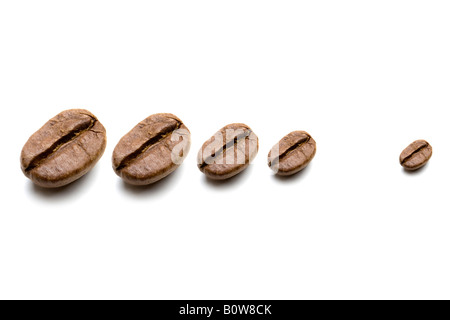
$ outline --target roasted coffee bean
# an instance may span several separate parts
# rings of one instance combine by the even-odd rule
[[[258,152],[259,145],[258,138],[254,132],[245,124],[230,124],[221,129],[212,137],[204,143],[198,154],[198,168],[209,178],[216,180],[224,180],[233,177],[247,168]]]
[[[314,157],[316,153],[316,142],[307,132],[301,131],[294,131],[282,138],[270,151],[268,157],[268,166],[277,174],[281,176],[288,176],[297,173],[307,167]]]
[[[60,187],[68,184],[80,178],[93,168],[103,154],[106,147],[106,132],[104,127],[93,114],[86,110],[78,109],[64,111],[47,122],[44,126],[31,136],[23,148],[21,154],[21,167],[24,174],[36,184],[43,187],[50,188]]]
[[[148,185],[164,178],[177,169],[181,164],[189,152],[190,144],[190,132],[180,119],[173,114],[163,113],[161,114],[155,114],[145,119],[137,125],[119,141],[114,150],[112,159],[114,172],[126,182],[133,185]]]
[[[417,140],[409,145],[400,155],[400,164],[407,170],[413,171],[418,169],[422,167],[427,164],[430,159],[432,155],[432,147],[427,141],[423,140]]]

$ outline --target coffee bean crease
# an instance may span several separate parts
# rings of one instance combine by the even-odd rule
[[[134,161],[151,148],[162,142],[175,131],[179,129],[183,123],[177,119],[171,118],[176,121],[174,125],[172,125],[160,132],[156,135],[148,140],[137,149],[133,152],[127,156],[123,158],[119,165],[117,166],[116,170],[119,171],[123,169],[129,165]],[[142,126],[142,128],[146,126]]]
[[[401,163],[402,164],[406,163],[408,161],[417,154],[418,154],[423,150],[429,147],[429,145],[430,144],[426,143],[420,147],[412,152],[412,153],[404,158]]]
[[[84,133],[91,130],[94,126],[97,120],[91,116],[87,114],[82,114],[88,116],[92,119],[89,123],[85,123],[80,126],[80,128],[75,129],[69,132],[58,140],[46,150],[32,159],[30,163],[24,171],[28,172],[36,168],[44,162],[48,158],[55,153],[65,145],[69,144],[73,141],[78,137]],[[85,151],[86,151],[78,142],[77,144]]]
[[[294,151],[298,150],[298,148],[305,144],[309,142],[311,138],[311,136],[307,135],[307,136],[301,139],[296,143],[292,145],[292,146],[288,148],[281,154],[276,158],[271,161],[269,161],[269,166],[275,165],[280,161],[285,158],[286,158]],[[303,153],[304,154],[303,150],[299,150]]]
[[[241,134],[234,137],[234,139],[229,141],[224,144],[222,148],[221,148],[215,152],[214,152],[203,161],[199,168],[203,168],[209,165],[213,160],[215,158],[221,155],[221,154],[225,154],[228,149],[235,148],[238,144],[240,142],[243,140],[248,140],[248,139],[252,133],[252,131],[250,130],[246,130],[245,132]]]

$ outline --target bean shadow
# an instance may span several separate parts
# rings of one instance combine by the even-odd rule
[[[403,168],[403,174],[407,176],[417,176],[422,174],[427,171],[428,167],[428,164],[426,164],[426,165],[419,169],[414,171],[407,170]]]
[[[232,188],[236,186],[237,184],[242,183],[249,179],[250,175],[253,170],[253,166],[251,164],[249,167],[239,174],[233,177],[226,180],[214,180],[209,178],[204,175],[203,179],[203,183],[210,187],[223,190]]]
[[[309,175],[311,170],[312,164],[311,162],[306,168],[299,172],[293,175],[289,176],[280,176],[274,173],[273,172],[272,178],[276,183],[281,184],[289,184],[294,183],[302,179],[305,179],[307,175]]]
[[[58,188],[45,188],[35,185],[33,182],[29,181],[28,190],[31,195],[42,200],[51,200],[51,202],[58,202],[67,201],[78,197],[89,188],[89,186],[93,184],[96,178],[98,170],[95,166],[91,171],[79,179],[73,182],[68,185]]]
[[[138,186],[129,184],[120,179],[120,188],[127,194],[134,197],[142,198],[146,198],[150,196],[154,197],[171,189],[177,184],[183,175],[182,171],[184,171],[184,166],[180,166],[180,167],[168,176],[161,180],[149,185],[143,186]]]

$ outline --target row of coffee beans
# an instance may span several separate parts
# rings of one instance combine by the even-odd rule
[[[51,119],[40,129],[29,138],[21,152],[21,166],[23,173],[37,185],[48,188],[57,188],[68,184],[78,179],[91,170],[102,156],[106,147],[106,130],[96,117],[87,110],[79,109],[65,110]],[[163,179],[179,167],[189,152],[190,146],[190,132],[181,120],[172,114],[163,113],[150,116],[139,123],[119,141],[113,152],[112,161],[114,171],[127,183],[135,185],[147,185]],[[222,180],[229,179],[246,169],[258,153],[259,144],[257,135],[246,124],[231,124],[222,128],[203,144],[198,154],[198,167],[209,179]],[[314,158],[316,151],[316,141],[305,131],[294,131],[282,138],[270,151],[268,157],[268,165],[276,174],[284,176],[292,175],[304,169]],[[432,155],[432,147],[425,141],[419,140],[407,147],[400,156],[400,163],[406,170],[416,170],[426,164]]]

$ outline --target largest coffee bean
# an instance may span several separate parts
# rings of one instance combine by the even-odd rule
[[[423,140],[417,140],[412,143],[401,153],[400,158],[400,163],[406,170],[410,171],[414,171],[419,169],[426,165],[432,156],[433,150],[431,146],[427,141]]]
[[[23,148],[21,154],[21,168],[24,174],[36,184],[43,187],[52,188],[64,186],[78,179],[92,169],[103,154],[106,146],[106,132],[104,127],[93,114],[86,110],[80,109],[65,110],[47,122],[44,126],[31,136]]]
[[[179,167],[189,152],[190,144],[190,133],[188,129],[180,119],[172,114],[164,113],[150,116],[137,125],[119,141],[114,150],[112,159],[114,172],[126,182],[133,185],[147,185],[155,182],[167,176]]]

